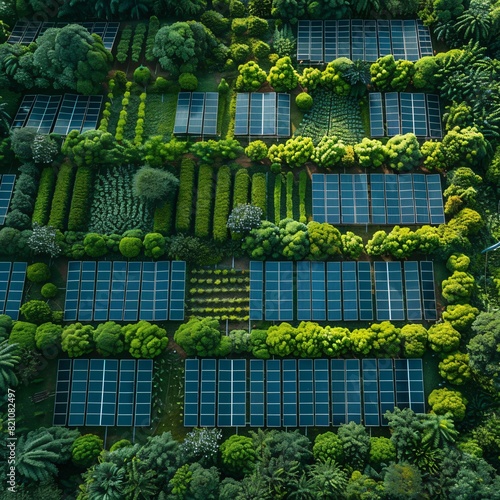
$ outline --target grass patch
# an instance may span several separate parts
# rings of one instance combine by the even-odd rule
[[[124,138],[132,141],[135,137],[135,129],[137,122],[138,114],[138,110],[140,99],[138,95],[131,95],[129,99],[129,103],[127,107],[127,120],[126,124],[124,128]]]
[[[174,126],[177,101],[177,94],[147,94],[146,105],[145,130],[144,137],[149,137],[157,135],[162,135],[165,139],[172,135]]]

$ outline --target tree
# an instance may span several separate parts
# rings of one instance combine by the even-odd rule
[[[431,92],[436,90],[437,82],[436,74],[438,70],[438,65],[435,58],[432,56],[424,56],[414,63],[415,72],[413,76],[413,84],[416,88]]]
[[[152,77],[150,69],[146,66],[141,66],[135,69],[135,70],[133,74],[134,81],[145,88],[146,88],[149,83],[150,82]]]
[[[458,166],[475,168],[488,156],[489,146],[483,134],[474,127],[461,128],[457,126],[447,132],[440,146],[443,148],[443,156],[447,168],[453,168]]]
[[[109,462],[104,462],[90,468],[87,472],[82,475],[86,480],[85,485],[89,500],[96,500],[104,498],[111,500],[119,500],[123,494],[123,487],[125,472],[123,468],[119,468],[116,464]]]
[[[125,464],[125,482],[123,490],[124,497],[136,500],[140,498],[154,498],[158,492],[158,488],[153,480],[156,474],[154,469],[147,469],[136,456],[132,458],[133,459]]]
[[[343,459],[343,448],[339,437],[334,433],[329,431],[324,433],[318,434],[315,439],[313,449],[313,454],[316,461],[325,462],[331,462],[342,463]]]
[[[99,324],[93,333],[93,339],[97,352],[104,356],[115,356],[120,354],[125,348],[121,326],[112,321],[109,321],[104,323]]]
[[[130,324],[126,325],[121,329],[124,336],[125,345],[131,355],[136,358],[153,358],[160,354],[166,347],[168,343],[168,338],[165,329],[161,328],[157,324],[152,324],[144,320],[134,324]]]
[[[341,498],[344,494],[347,483],[347,479],[346,472],[338,465],[334,462],[319,462],[311,466],[310,473],[310,483],[311,493],[317,498],[331,498],[329,499]]]
[[[456,421],[462,421],[465,416],[467,401],[459,391],[450,390],[446,388],[434,389],[429,396],[428,402],[431,407],[433,412],[438,415],[446,415],[448,412]]]
[[[306,92],[301,92],[301,93],[297,95],[295,101],[298,108],[302,111],[306,112],[310,110],[312,108],[313,104],[313,99],[311,95]]]
[[[341,253],[342,243],[340,231],[333,226],[327,223],[322,223],[311,221],[307,225],[307,229],[309,241],[309,253],[308,258],[311,260],[323,260]]]
[[[164,236],[160,233],[149,233],[145,235],[143,243],[144,247],[144,252],[145,256],[150,257],[157,259],[164,255],[166,251],[166,240]]]
[[[439,353],[449,353],[454,351],[458,348],[461,336],[459,332],[452,327],[451,323],[443,322],[431,326],[428,331],[428,339],[431,349]]]
[[[450,255],[446,264],[446,268],[453,273],[454,271],[467,272],[470,264],[470,258],[466,255],[462,253],[458,254],[457,253]]]
[[[51,283],[47,283],[42,286],[41,290],[41,294],[43,298],[49,299],[54,298],[57,296],[59,290],[57,286],[55,284]]]
[[[469,304],[458,304],[456,305],[448,305],[442,316],[444,320],[452,324],[455,329],[462,333],[468,331],[479,313],[479,310]]]
[[[423,426],[424,434],[422,440],[422,445],[431,447],[435,449],[442,449],[454,444],[459,433],[455,429],[451,414],[438,415],[432,414],[428,414],[423,421]]]
[[[180,181],[170,172],[147,166],[143,166],[138,170],[134,176],[133,185],[133,189],[134,195],[140,198],[144,201],[153,205],[159,204],[168,199],[172,199],[175,195]]]
[[[404,135],[397,135],[391,138],[387,141],[386,148],[389,167],[397,171],[408,171],[418,166],[422,157],[420,150],[418,141],[415,135],[411,133],[408,133]]]
[[[211,318],[199,318],[193,317],[188,322],[181,325],[174,334],[174,341],[178,344],[185,350],[187,355],[191,356],[195,355],[204,356],[208,356],[216,354],[219,348],[221,341],[221,335],[219,322]]]
[[[222,462],[228,473],[235,477],[239,478],[251,473],[254,469],[257,458],[255,450],[251,438],[239,435],[232,435],[225,441],[224,441],[220,447]]]
[[[323,136],[315,148],[312,154],[311,159],[321,167],[328,169],[339,165],[345,156],[346,152],[346,146],[343,141],[339,140],[334,136]]]
[[[67,353],[71,357],[80,357],[93,351],[93,328],[90,324],[84,326],[80,323],[75,323],[65,327],[61,335],[61,346],[63,351]]]
[[[266,342],[269,348],[269,353],[274,355],[283,356],[287,356],[296,352],[296,340],[297,330],[287,322],[283,322],[278,325],[271,325],[267,331],[267,335]]]
[[[309,252],[309,247],[308,230],[305,224],[295,221],[292,219],[284,219],[279,222],[280,251],[283,256],[288,259],[299,260],[303,259]]]
[[[376,467],[380,467],[383,464],[388,464],[396,460],[396,449],[392,441],[385,437],[370,437],[370,447],[369,460],[370,464]]]
[[[399,499],[418,499],[422,497],[423,493],[422,477],[420,471],[416,466],[405,463],[391,464],[387,469],[384,478],[384,491],[388,494],[390,498]]]
[[[21,359],[18,353],[18,344],[10,343],[6,340],[0,341],[0,389],[3,394],[7,394],[8,389],[17,386],[18,380],[15,374],[14,369]]]
[[[94,233],[87,233],[83,241],[85,252],[88,256],[96,258],[102,257],[108,253],[108,249],[107,242],[105,236],[100,234]]]
[[[257,162],[261,161],[265,159],[267,155],[268,149],[267,145],[261,140],[256,140],[249,143],[249,144],[245,149],[245,154],[253,161]]]
[[[35,340],[35,336],[37,325],[30,323],[22,321],[16,321],[11,331],[9,338],[9,344],[17,344],[19,349],[25,349],[29,351],[34,350],[36,345]]]
[[[338,436],[340,439],[344,451],[345,463],[354,470],[358,470],[363,468],[367,461],[370,447],[370,439],[363,425],[350,422],[347,424],[341,424],[338,430]]]
[[[303,71],[302,75],[299,75],[299,83],[302,88],[307,89],[308,92],[314,91],[318,86],[321,82],[321,78],[322,74],[321,70],[317,68],[306,67]]]
[[[450,277],[442,282],[442,294],[449,304],[455,304],[457,303],[466,304],[469,300],[475,285],[475,281],[471,274],[459,271],[455,271]]]
[[[347,233],[341,235],[342,243],[342,254],[346,257],[350,258],[354,260],[358,259],[364,249],[363,242],[362,238],[350,231],[345,232]]]
[[[265,71],[260,68],[258,64],[254,61],[248,61],[248,62],[238,67],[239,75],[237,78],[235,86],[238,91],[254,91],[258,90],[267,78]]]
[[[375,332],[377,336],[372,346],[379,356],[384,355],[395,357],[399,355],[401,345],[400,334],[400,329],[395,327],[393,324],[388,321],[384,321],[378,324],[371,324],[370,329]]]
[[[57,325],[50,322],[46,322],[37,327],[35,334],[35,338],[36,346],[39,350],[43,350],[60,344],[61,340],[62,331],[63,329],[61,325]]]
[[[74,464],[80,467],[87,468],[97,462],[97,459],[103,449],[103,440],[94,434],[87,434],[79,437],[75,440],[71,448],[72,460]]]
[[[410,61],[401,60],[395,61],[394,56],[391,54],[379,58],[376,62],[371,64],[370,71],[372,83],[379,91],[404,91],[410,82],[415,70],[412,62]]]
[[[61,252],[61,248],[57,241],[57,236],[56,229],[50,226],[42,226],[35,222],[34,221],[32,233],[28,239],[27,244],[30,249],[35,255],[40,254],[46,254],[53,258],[59,256]]]
[[[36,137],[37,137],[37,129],[31,127],[14,128],[11,133],[11,147],[18,159],[24,162],[28,162],[33,160],[33,152],[32,147]]]
[[[294,90],[297,86],[298,82],[298,76],[292,64],[290,57],[286,56],[278,59],[275,65],[270,70],[267,80],[276,92],[286,92]]]
[[[386,156],[386,147],[378,140],[364,137],[360,143],[354,145],[354,151],[357,157],[360,166],[368,168],[380,167],[385,162]]]
[[[332,91],[336,94],[341,96],[345,96],[349,95],[351,88],[349,84],[344,77],[344,74],[348,68],[352,65],[352,61],[344,57],[342,57],[328,63],[321,77],[321,86]]]
[[[143,247],[143,243],[141,238],[131,236],[127,237],[125,236],[120,240],[119,247],[120,253],[125,257],[129,259],[137,257],[140,253]]]
[[[284,147],[283,154],[285,162],[291,167],[300,167],[310,159],[314,151],[314,145],[312,139],[309,137],[295,136],[295,137],[288,139]]]
[[[250,258],[259,260],[263,260],[267,256],[276,258],[280,255],[279,251],[280,237],[280,231],[277,226],[269,221],[263,221],[260,227],[252,229],[242,242],[242,249],[247,252]]]
[[[32,264],[27,267],[27,273],[26,275],[28,280],[39,284],[46,282],[51,279],[51,274],[50,269],[48,265],[44,263],[37,262]]]
[[[39,300],[31,300],[22,305],[20,309],[21,313],[28,322],[37,324],[38,325],[51,321],[52,317],[52,311],[46,302]]]
[[[422,325],[410,323],[403,326],[400,331],[400,335],[403,340],[404,357],[420,357],[425,353],[428,337],[428,333],[424,326]]]
[[[35,138],[32,144],[32,151],[33,161],[37,164],[51,164],[54,160],[59,152],[59,147],[57,143],[47,135],[38,134]]]

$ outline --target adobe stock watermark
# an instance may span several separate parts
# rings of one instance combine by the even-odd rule
[[[7,436],[6,440],[7,454],[7,490],[11,493],[16,493],[16,488],[17,484],[16,479],[16,443],[17,439],[16,434],[16,417],[15,394],[15,390],[10,388],[9,387],[7,395]]]

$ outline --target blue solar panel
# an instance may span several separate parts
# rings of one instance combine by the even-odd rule
[[[88,376],[89,360],[87,359],[75,359],[73,362],[73,368],[71,388],[71,394],[69,408],[68,426],[83,426],[85,423],[85,413],[87,397]]]
[[[324,62],[328,63],[336,59],[337,59],[337,20],[328,20],[324,22]]]
[[[378,45],[377,28],[377,24],[375,20],[364,20],[364,61],[375,62],[378,58]]]
[[[313,211],[313,219],[317,222],[327,222],[335,225],[340,223],[340,207],[339,184],[339,179],[338,174],[313,174],[312,179]]]
[[[409,382],[408,377],[408,359],[395,359],[394,361],[395,373],[396,404],[399,409],[409,408],[410,406]]]
[[[200,427],[215,427],[216,419],[216,359],[201,359],[201,383],[200,388],[201,392],[200,399]]]
[[[331,381],[332,403],[332,424],[336,426],[347,423],[347,412],[346,389],[346,381],[345,360],[341,359],[331,359]]]
[[[397,176],[393,174],[386,174],[385,177],[385,190],[387,213],[387,223],[392,225],[393,224],[401,224],[401,213],[399,192],[399,188]]]
[[[133,423],[135,392],[136,368],[136,360],[128,360],[122,359],[120,362],[120,367],[118,391],[118,399],[116,423],[117,426],[132,426]]]
[[[185,380],[184,419],[184,427],[197,427],[199,421],[198,417],[199,411],[199,401],[200,397],[199,392],[199,369],[200,361],[197,359],[186,359],[185,364]]]
[[[385,174],[370,174],[371,208],[371,218],[373,224],[386,224],[387,218],[386,212],[385,181]]]
[[[392,52],[396,60],[401,59],[405,59],[406,54],[405,51],[404,39],[403,28],[403,20],[391,20],[390,23],[391,30],[391,34]]]
[[[267,427],[281,427],[281,401],[282,397],[281,390],[281,360],[266,360],[266,423]]]
[[[358,262],[358,288],[359,310],[359,319],[362,321],[373,321],[373,303],[372,299],[373,295],[371,272],[371,266],[369,262]]]
[[[188,130],[189,111],[190,107],[191,97],[191,92],[180,92],[178,95],[177,105],[175,118],[174,129],[174,134],[186,134]]]
[[[430,224],[429,207],[427,190],[426,177],[424,174],[414,174],[413,178],[414,188],[414,193],[416,216],[416,224]]]
[[[358,321],[358,298],[357,287],[358,285],[356,271],[356,262],[342,262],[342,295],[343,317],[344,321]]]
[[[0,176],[1,177],[0,190],[0,225],[3,225],[5,222],[5,218],[7,214],[9,207],[11,199],[16,177],[15,175],[4,174]]]
[[[207,92],[205,95],[205,103],[203,123],[203,135],[217,135],[217,128],[218,106],[219,95],[218,92]]]
[[[363,378],[364,420],[365,426],[380,426],[379,392],[378,381],[377,359],[362,359]]]
[[[435,284],[433,264],[432,261],[420,261],[422,293],[423,300],[424,318],[428,321],[433,321],[437,320],[436,300],[435,289]]]
[[[170,300],[170,314],[169,319],[172,321],[184,321],[185,292],[186,268],[186,261],[172,261],[171,285]]]
[[[11,269],[12,264],[9,262],[0,262],[0,310],[3,315],[3,311],[4,313],[7,297],[7,292],[10,279]]]
[[[388,55],[392,53],[392,49],[390,29],[390,21],[386,20],[377,20],[378,36],[378,44],[379,56],[382,57]]]
[[[27,265],[26,261],[13,263],[9,286],[9,290],[7,296],[4,313],[9,316],[14,320],[18,320],[20,307],[22,302]]]
[[[249,272],[250,284],[249,311],[250,320],[263,320],[263,308],[264,286],[264,274],[263,269],[264,263],[260,261],[250,261],[250,274]]]
[[[140,295],[142,263],[140,262],[128,262],[127,277],[125,296],[123,319],[125,321],[135,322],[138,318],[138,308]]]
[[[351,58],[351,31],[350,20],[343,19],[338,21],[337,30],[337,57],[344,57]]]
[[[249,111],[250,93],[238,93],[236,99],[236,107],[235,124],[234,135],[248,135],[249,121]]]
[[[354,183],[355,211],[357,224],[367,224],[370,222],[369,213],[368,188],[368,178],[366,174],[356,174],[353,179]]]
[[[361,393],[360,370],[360,361],[357,359],[350,359],[345,360],[346,378],[346,389],[347,417],[347,422],[353,421],[356,423],[361,423]]]
[[[443,134],[442,131],[441,115],[440,104],[438,95],[430,94],[426,95],[428,117],[429,135],[432,139],[433,138],[441,139]]]
[[[92,321],[94,305],[96,275],[97,263],[95,262],[83,262],[82,267],[79,302],[78,317],[78,321]]]
[[[265,271],[265,316],[266,320],[277,321],[293,321],[293,262],[266,262]]]
[[[86,413],[86,426],[115,426],[117,386],[118,368],[118,360],[114,360],[92,359],[90,363],[89,386]]]
[[[424,391],[423,372],[422,359],[407,359],[409,384],[409,388],[410,408],[415,412],[425,414],[425,398]]]
[[[374,262],[377,315],[377,320],[381,321],[388,320],[405,320],[403,298],[401,262]]]
[[[382,101],[382,94],[379,92],[370,92],[369,95],[370,128],[370,133],[371,137],[382,137],[385,135],[384,126],[383,108]]]
[[[302,427],[314,426],[314,397],[313,374],[313,363],[311,359],[298,359],[298,374],[299,396],[299,425]]]
[[[397,135],[401,133],[400,113],[399,98],[399,94],[396,92],[385,93],[385,105],[387,128],[387,135],[391,137]]]
[[[341,281],[340,262],[327,262],[327,296],[328,318],[329,321],[342,321],[342,304]]]
[[[301,321],[310,321],[312,318],[312,305],[311,301],[312,297],[311,288],[311,263],[306,261],[297,262],[297,319]]]
[[[114,261],[113,265],[110,301],[109,310],[109,321],[123,321],[123,311],[125,296],[125,290],[127,274],[127,263],[123,261]]]
[[[64,321],[76,321],[77,319],[80,284],[81,272],[81,266],[82,262],[78,261],[70,261],[68,265],[66,292],[64,314]]]
[[[422,320],[422,303],[420,291],[421,290],[419,272],[418,262],[413,261],[411,262],[405,262],[404,265],[405,288],[407,320],[418,321]]]
[[[67,135],[70,131],[75,130],[82,132],[89,130],[95,130],[99,116],[103,97],[98,95],[92,96],[84,96],[73,94],[65,94],[56,120],[54,125],[53,132],[62,135]]]
[[[192,94],[190,107],[189,112],[189,124],[187,132],[188,134],[197,135],[201,135],[203,127],[203,120],[205,101],[205,93],[201,92],[193,92]]]
[[[445,224],[445,219],[443,203],[443,198],[441,184],[441,179],[439,174],[431,174],[426,176],[429,206],[430,216],[430,224]]]
[[[400,201],[401,219],[401,223],[406,224],[415,224],[415,209],[413,195],[413,181],[412,183],[413,176],[410,174],[401,174],[398,176],[399,182],[399,193]]]
[[[354,182],[352,174],[340,174],[340,187],[341,203],[342,219],[341,217],[342,224],[356,224],[356,215],[354,187]]]
[[[279,93],[277,96],[277,109],[276,113],[277,127],[277,136],[282,137],[289,137],[291,133],[290,130],[290,94]]]
[[[68,410],[71,379],[72,361],[71,359],[59,359],[56,383],[56,390],[54,408],[53,426],[65,426],[67,423],[67,418]]]
[[[250,359],[250,427],[264,427],[264,361],[260,359]]]
[[[219,359],[218,380],[218,427],[237,426],[246,426],[246,360],[242,359],[237,360]]]
[[[429,56],[433,56],[432,42],[429,27],[423,25],[422,20],[418,19],[417,21],[416,19],[418,37],[419,49],[421,57]]]
[[[168,318],[168,302],[170,271],[170,262],[166,261],[157,261],[155,268],[155,281],[154,304],[154,321],[166,321]],[[180,316],[183,318],[184,304],[184,298],[182,293],[182,298],[176,297],[174,303],[175,312],[171,314],[171,320]],[[175,282],[176,296],[179,292],[179,290],[184,291],[185,275],[176,273]],[[174,278],[174,263],[172,263],[172,281]],[[172,282],[172,288],[174,285],[173,280]],[[173,295],[173,290],[171,292]]]
[[[379,392],[380,402],[381,426],[387,426],[388,422],[384,415],[386,411],[393,411],[395,406],[395,389],[394,380],[393,359],[378,359]]]
[[[353,61],[360,60],[365,60],[364,45],[364,41],[365,37],[364,32],[363,20],[353,19],[351,22],[351,58]]]
[[[324,182],[324,174],[316,174],[312,174],[312,202],[313,220],[317,222],[322,223],[326,222],[326,198]]]
[[[155,284],[156,262],[144,262],[143,264],[142,281],[139,318],[141,320],[154,321],[155,290]]]
[[[403,30],[405,50],[405,59],[409,61],[415,62],[420,58],[419,43],[418,44],[417,28],[415,20],[403,20]]]
[[[314,359],[314,392],[315,414],[315,427],[324,426],[330,426],[330,400],[329,396],[330,392],[329,379],[329,359]]]
[[[112,269],[112,263],[108,261],[100,261],[97,265],[97,276],[96,283],[95,300],[93,317],[94,321],[107,321],[108,317],[108,313],[110,296],[111,275]]]
[[[137,362],[137,379],[136,386],[135,413],[134,426],[139,427],[150,426],[151,422],[151,410],[152,388],[152,383],[153,361],[149,359],[139,359]]]
[[[294,359],[286,359],[282,361],[283,391],[283,427],[297,427],[297,361]]]

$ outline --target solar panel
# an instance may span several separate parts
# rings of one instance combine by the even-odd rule
[[[262,320],[263,316],[263,307],[264,285],[264,276],[263,269],[264,263],[261,261],[250,261],[250,270],[249,274],[250,284],[249,313],[250,320]]]
[[[117,386],[118,368],[118,360],[92,359],[90,363],[89,384],[86,411],[86,426],[115,426]]]
[[[343,317],[344,321],[358,321],[358,304],[357,287],[356,262],[342,262],[342,297]]]
[[[246,360],[242,360],[219,359],[218,380],[218,427],[239,426],[244,426],[246,422],[245,400],[246,394]]]
[[[311,284],[311,263],[306,261],[297,262],[297,319],[300,321],[310,321],[312,318],[312,305],[311,301],[312,297]]]
[[[94,308],[93,317],[94,321],[107,321],[108,317],[110,294],[112,263],[108,261],[100,261],[97,265],[97,273]]]
[[[429,137],[434,138],[441,139],[443,135],[442,128],[441,114],[439,96],[434,94],[426,94],[428,119]]]
[[[400,409],[410,408],[409,380],[408,377],[408,359],[394,359],[394,366],[396,394],[396,406]]]
[[[405,59],[409,61],[415,62],[420,58],[420,54],[417,33],[417,28],[415,20],[404,20],[403,23],[404,43],[405,49]]]
[[[178,96],[176,112],[174,126],[174,134],[186,134],[188,130],[189,111],[190,107],[192,92],[180,92]]]
[[[339,20],[337,27],[337,57],[344,57],[351,58],[351,25],[350,20]]]
[[[293,321],[293,262],[266,262],[265,273],[265,319],[273,321]]]
[[[119,29],[121,23],[115,22],[108,22],[105,29],[103,34],[101,36],[104,46],[107,50],[112,51]]]
[[[429,208],[426,179],[424,174],[414,174],[413,178],[414,190],[414,194],[416,217],[416,224],[430,224]]]
[[[328,317],[328,321],[342,321],[342,306],[341,279],[340,262],[327,262],[327,297]]]
[[[387,128],[387,135],[391,137],[396,135],[401,134],[400,112],[399,101],[399,94],[396,92],[390,92],[385,94],[385,105]]]
[[[364,425],[368,427],[376,427],[380,426],[378,375],[377,364],[377,359],[362,359],[363,379],[363,396],[364,402],[363,406],[364,414]]]
[[[274,93],[268,93],[260,94],[262,96],[262,135],[276,135],[277,98],[277,94],[273,92]]]
[[[379,58],[392,53],[391,34],[390,25],[390,21],[386,20],[377,20],[378,38],[378,42]]]
[[[310,38],[311,28],[310,21],[304,20],[299,20],[298,24],[297,43],[297,61],[310,61]]]
[[[32,108],[37,97],[36,95],[25,95],[20,105],[12,123],[11,128],[15,128],[24,127],[29,116]]]
[[[176,290],[179,285],[183,291],[184,285],[184,275],[181,273],[174,277],[174,266],[172,262],[172,278],[170,275],[170,262],[164,261],[159,261],[155,263],[155,278],[154,307],[154,321],[166,321],[168,318],[168,306],[169,284],[170,278],[172,279],[172,288],[174,285],[174,279],[176,284]],[[175,300],[175,312],[171,310],[171,320],[183,315],[184,302],[183,297],[180,304],[178,297]],[[174,294],[173,288],[169,293]],[[178,282],[182,280],[182,284]]]
[[[347,423],[346,379],[345,360],[341,359],[331,359],[331,381],[332,403],[332,424],[336,426]]]
[[[67,422],[71,377],[72,361],[71,359],[58,359],[58,367],[56,383],[56,388],[53,423],[54,426],[65,426]]]
[[[399,184],[399,188],[400,208],[401,223],[406,224],[415,224],[415,210],[413,192],[413,176],[410,174],[400,174],[398,177]]]
[[[356,209],[355,204],[354,181],[354,176],[351,174],[340,174],[340,187],[341,203],[342,219],[341,217],[342,224],[356,224]]]
[[[54,125],[53,132],[62,135],[68,135],[70,131],[75,130],[82,132],[89,130],[95,130],[102,105],[102,96],[84,96],[72,94],[65,94],[56,120]]]
[[[83,262],[82,267],[80,287],[80,292],[78,314],[78,321],[92,321],[94,305],[96,275],[97,262]]]
[[[83,426],[85,423],[85,413],[87,397],[88,375],[89,363],[89,359],[75,359],[73,362],[73,367],[71,387],[71,394],[69,408],[68,426],[73,427]]]
[[[266,360],[266,423],[267,427],[281,427],[281,364],[280,360]]]
[[[434,270],[432,261],[421,261],[420,266],[422,291],[424,314],[425,320],[432,321],[438,320],[437,319],[436,300],[435,289]]]
[[[138,307],[140,295],[142,263],[140,262],[128,262],[127,276],[124,305],[123,320],[126,321],[134,322],[138,320]],[[167,287],[168,285],[168,279],[167,281]]]
[[[143,262],[142,279],[142,283],[140,299],[140,304],[139,319],[142,320],[153,321],[155,315],[154,311],[155,297],[155,286],[156,262]]]
[[[78,306],[80,285],[81,269],[81,262],[77,261],[70,261],[68,264],[68,268],[66,288],[66,292],[64,314],[64,321],[76,321],[78,312]]]
[[[394,59],[405,59],[406,55],[405,49],[403,29],[403,20],[390,20],[391,35],[392,53],[394,55]]]
[[[370,222],[369,215],[368,186],[368,176],[365,174],[355,174],[354,177],[354,186],[355,208],[355,216],[357,224],[367,224]]]
[[[170,300],[170,310],[169,317],[170,321],[184,321],[185,292],[186,270],[186,261],[172,261],[171,285]]]
[[[152,359],[139,359],[137,363],[136,399],[135,404],[135,415],[134,426],[139,427],[150,426],[151,422],[151,410],[153,363]]]
[[[336,59],[337,59],[337,20],[328,20],[324,22],[324,62],[328,63]]]
[[[16,178],[16,175],[5,174],[0,176],[1,180],[0,187],[0,225],[3,225],[5,222],[5,218],[7,214],[9,207]]]
[[[185,394],[184,401],[184,427],[198,427],[199,399],[199,359],[185,359],[185,383],[184,390]]]
[[[282,137],[289,137],[291,133],[290,130],[290,94],[279,93],[277,96],[277,111],[276,115],[277,119],[277,136]]]
[[[370,174],[371,209],[371,216],[372,224],[386,224],[387,220],[386,211],[385,178],[385,174]]]
[[[298,359],[298,374],[299,396],[299,425],[302,427],[307,427],[314,426],[314,404],[313,367],[313,363],[311,359]]]
[[[264,361],[260,359],[250,359],[250,427],[264,427]]]
[[[404,312],[402,283],[401,262],[374,262],[377,317],[377,321],[392,320],[405,320]]]
[[[387,426],[388,422],[384,415],[386,411],[393,411],[395,406],[395,389],[394,382],[393,359],[378,359],[378,367],[379,389],[380,404],[381,424],[383,426]]]
[[[329,396],[330,392],[329,383],[329,364],[328,359],[314,359],[314,394],[315,416],[314,424],[316,427],[323,426],[329,427],[330,423],[330,400]]]
[[[216,359],[201,359],[201,383],[200,387],[201,391],[200,398],[200,427],[215,427],[216,401]]]
[[[325,175],[323,174],[314,173],[312,176],[312,202],[313,220],[320,223],[326,223],[326,203],[325,180]]]
[[[370,92],[369,95],[370,128],[370,133],[371,137],[382,137],[385,135],[384,126],[383,110],[382,99],[382,94],[379,92]]]
[[[364,39],[365,41],[363,20],[357,20],[353,19],[351,22],[351,58],[353,61],[360,60],[365,60]]]
[[[250,105],[249,128],[249,135],[263,135],[264,131],[264,94],[256,93],[252,93],[250,96]]]
[[[409,133],[413,133],[418,137],[425,137],[428,135],[427,124],[427,111],[426,107],[425,94],[421,93],[400,93],[401,117],[401,129],[403,134]]]
[[[297,427],[297,412],[298,408],[297,401],[297,361],[294,359],[284,359],[282,363],[283,391],[283,427]]]
[[[439,174],[431,174],[426,176],[428,199],[429,203],[430,221],[431,224],[445,224],[445,217],[443,203],[443,198],[441,184],[441,179]]]
[[[189,123],[187,133],[194,135],[201,135],[203,126],[203,115],[205,103],[205,93],[201,92],[193,92],[192,94],[190,106],[189,111]]]
[[[353,421],[359,424],[361,423],[361,393],[360,370],[360,361],[357,359],[345,359],[346,381],[346,398],[347,408],[346,417],[347,423]]]
[[[109,311],[109,321],[123,321],[123,309],[125,297],[125,291],[127,272],[127,263],[123,261],[114,261],[113,265]]]
[[[417,26],[418,40],[420,56],[422,57],[427,56],[432,56],[433,54],[432,42],[429,27],[423,25],[422,20],[418,19],[416,21]]]
[[[399,186],[397,176],[393,174],[387,174],[384,176],[385,180],[385,190],[387,213],[387,224],[400,224],[401,218],[400,200],[399,191]]]
[[[130,360],[122,359],[120,362],[120,368],[118,384],[118,398],[116,422],[116,426],[132,426],[133,424],[135,389],[136,369],[136,360]]]
[[[410,408],[415,412],[425,414],[425,401],[423,377],[423,372],[422,359],[407,359],[409,384],[409,390]]]
[[[404,262],[405,292],[407,316],[408,320],[419,321],[422,319],[422,303],[420,289],[421,291],[419,272],[418,262],[412,261]]]
[[[11,268],[12,264],[9,262],[0,262],[0,310],[3,315],[3,311],[4,313],[6,303],[8,286],[10,281]]]
[[[250,93],[238,93],[236,99],[236,105],[235,124],[234,135],[248,135],[249,121],[249,111]]]
[[[24,20],[19,20],[15,25],[7,41],[7,42],[12,44],[19,43],[23,45],[28,45],[36,40],[39,31],[42,24],[41,22],[28,21]]]
[[[218,112],[219,92],[206,92],[205,95],[205,103],[203,123],[203,135],[217,135],[217,120]]]
[[[37,95],[25,124],[25,126],[35,128],[39,133],[48,134],[52,129],[61,100],[61,96],[55,95],[51,96],[43,95]]]
[[[373,319],[372,285],[371,270],[371,266],[369,262],[360,262],[359,260],[357,264],[358,268],[358,288],[359,310],[359,319],[362,321],[372,321]]]
[[[375,20],[364,20],[364,61],[375,62],[378,57],[377,28],[377,24]]]
[[[12,271],[10,276],[9,289],[7,296],[4,313],[9,316],[14,320],[18,320],[20,307],[22,302],[24,286],[26,276],[27,262],[14,262],[12,266]]]

